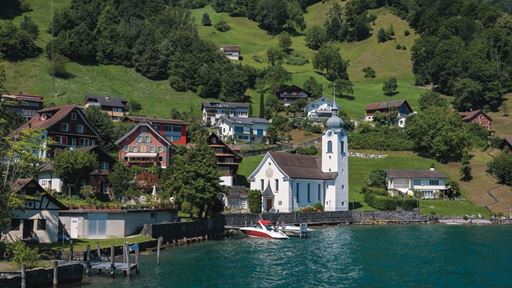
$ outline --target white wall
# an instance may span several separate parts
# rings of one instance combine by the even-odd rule
[[[20,226],[18,230],[13,231],[9,231],[5,237],[5,239],[9,241],[13,241],[22,239],[23,233],[23,219],[35,219],[33,227],[33,234],[35,239],[40,243],[53,243],[58,241],[58,232],[59,234],[58,226],[59,220],[58,216],[59,210],[28,210],[28,209],[24,211],[20,210],[13,210],[12,213],[11,218],[20,219]],[[37,230],[37,219],[46,219],[46,226],[45,230]]]
[[[63,187],[63,183],[55,174],[55,173],[44,172],[38,175],[38,183],[46,190],[53,190],[59,193],[64,192],[62,191]]]
[[[220,177],[221,183],[221,185],[228,186],[233,186],[233,176],[222,176]]]
[[[271,187],[274,194],[274,200],[273,205],[275,210],[281,212],[291,212],[292,207],[290,185],[289,181],[284,181],[285,174],[280,171],[275,164],[275,163],[269,156],[267,153],[262,162],[263,163],[254,176],[254,180],[250,184],[251,190],[258,190],[262,192],[266,188],[269,182]],[[262,209],[265,209],[266,201],[265,199],[262,199]],[[280,189],[276,189],[276,179],[279,182],[278,187]],[[261,183],[262,179],[264,184],[262,189]]]

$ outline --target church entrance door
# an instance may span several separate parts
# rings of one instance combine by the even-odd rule
[[[266,210],[267,212],[270,211],[270,210],[273,206],[273,199],[271,198],[267,198],[266,201]]]

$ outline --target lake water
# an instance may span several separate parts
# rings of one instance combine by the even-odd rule
[[[85,277],[84,286],[97,288],[132,287],[512,287],[512,226],[475,226],[471,227],[432,225],[412,225],[408,226],[346,226],[318,228],[308,239],[272,240],[245,238],[206,242],[171,248],[163,252],[160,266],[156,266],[156,254],[151,254],[143,257],[141,263],[141,274],[133,276],[131,282],[120,276],[113,280],[107,277]]]

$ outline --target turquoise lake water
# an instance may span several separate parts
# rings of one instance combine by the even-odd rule
[[[272,240],[243,238],[212,241],[171,248],[163,252],[160,265],[156,266],[156,254],[151,254],[143,257],[141,263],[141,274],[133,276],[131,282],[120,276],[113,280],[107,277],[85,277],[84,287],[238,287],[512,287],[512,226],[476,226],[470,227],[438,225],[412,225],[408,226],[351,226],[318,228],[308,239]]]

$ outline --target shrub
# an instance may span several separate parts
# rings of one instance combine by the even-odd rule
[[[376,73],[374,69],[372,67],[368,66],[364,68],[363,67],[364,78],[374,78],[376,77]]]
[[[314,204],[313,207],[313,209],[314,207],[316,211],[324,211],[324,209],[323,205],[319,202],[318,202]]]
[[[286,64],[290,65],[301,66],[306,64],[309,63],[309,60],[303,56],[299,54],[293,53],[295,54],[288,55],[286,58]]]
[[[488,169],[491,174],[497,178],[500,182],[508,185],[512,185],[512,154],[504,152],[497,157],[492,160],[488,165]]]
[[[376,169],[372,170],[368,178],[367,183],[368,186],[378,188],[384,188],[384,190],[387,186],[387,179],[386,181],[387,176],[385,171],[381,169]]]
[[[298,154],[305,155],[316,155],[318,152],[318,150],[316,146],[312,145],[308,146],[303,146],[299,147],[294,151]]]
[[[95,192],[93,187],[89,185],[85,185],[80,188],[80,194],[83,198],[87,199],[91,199],[95,197]]]
[[[405,30],[404,32],[404,36],[406,37],[410,35],[410,31],[409,30]]]
[[[406,46],[404,45],[402,45],[401,49],[403,50],[407,50]]]
[[[226,21],[222,20],[215,24],[215,29],[221,32],[226,32],[230,30],[231,28]]]
[[[262,205],[262,196],[260,191],[256,190],[250,190],[248,193],[249,209],[251,213],[261,213]]]
[[[386,196],[388,196],[388,192],[387,192],[386,188],[377,187],[365,186],[364,185],[361,192],[364,194],[369,193],[377,195]]]
[[[202,17],[202,25],[205,26],[211,26],[211,21],[208,13],[205,12]]]
[[[416,199],[410,198],[392,197],[376,195],[371,193],[365,193],[365,200],[370,206],[379,210],[384,210],[393,211],[400,207],[404,210],[412,210],[418,206],[418,202]]]
[[[170,77],[169,78],[169,84],[171,88],[178,92],[183,92],[187,91],[188,88],[186,84],[181,78],[173,76],[172,76]]]
[[[398,51],[399,50],[403,47],[401,45],[397,43],[395,47]]]
[[[384,127],[366,128],[365,131],[361,130],[357,132],[349,134],[349,141],[351,149],[364,150],[394,151],[408,151],[413,150],[414,144],[407,136],[403,129],[395,127],[382,126]],[[393,138],[389,136],[393,134]]]
[[[24,243],[20,241],[16,241],[11,248],[11,252],[13,256],[12,259],[20,268],[24,263],[28,269],[34,268],[38,266],[39,255],[36,250],[28,247]]]

